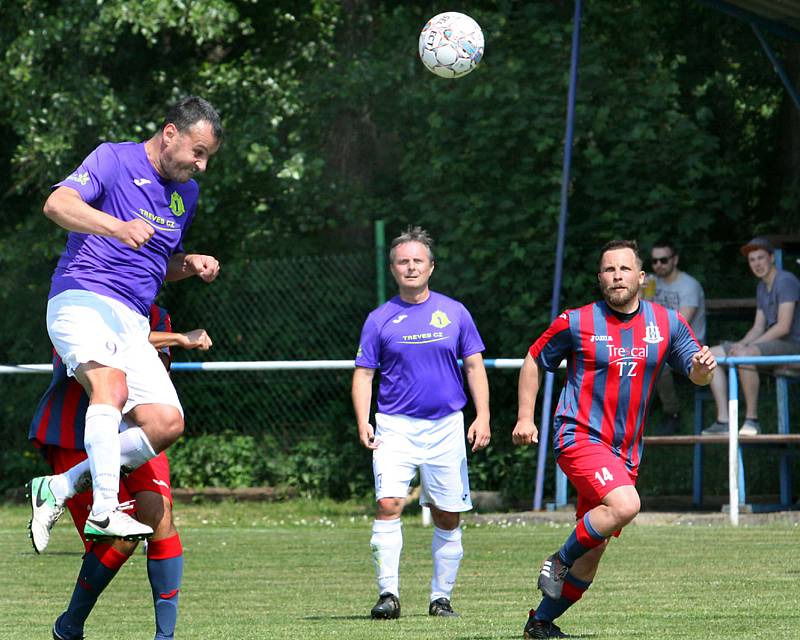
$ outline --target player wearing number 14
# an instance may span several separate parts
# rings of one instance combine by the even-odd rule
[[[588,590],[610,536],[616,536],[638,513],[641,504],[635,485],[642,454],[642,437],[656,381],[666,364],[698,385],[708,385],[717,363],[707,346],[700,346],[685,319],[677,312],[639,298],[645,277],[636,241],[616,240],[605,245],[600,254],[598,278],[603,300],[561,313],[530,348],[520,373],[517,423],[512,436],[515,445],[536,444],[539,435],[533,420],[540,370],[556,371],[564,358],[567,362],[567,378],[555,411],[553,444],[557,462],[577,491],[576,527],[560,549],[544,561],[537,581],[544,599],[531,611],[523,632],[526,638],[566,637],[553,622]]]

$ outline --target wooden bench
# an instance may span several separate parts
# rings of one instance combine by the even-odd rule
[[[780,479],[780,502],[776,508],[789,508],[792,504],[792,491],[790,457],[791,453],[787,449],[791,446],[800,446],[800,433],[790,433],[790,424],[788,397],[788,385],[794,382],[800,382],[800,377],[793,375],[786,375],[784,370],[784,375],[776,374],[776,390],[778,414],[777,433],[762,434],[754,436],[739,436],[739,463],[738,467],[739,501],[742,505],[746,504],[746,488],[742,448],[752,446],[781,448],[779,469]],[[730,438],[726,435],[703,436],[701,432],[705,425],[704,410],[704,402],[712,396],[707,388],[696,388],[695,396],[694,435],[644,436],[645,449],[650,446],[694,446],[692,504],[696,507],[702,507],[702,482],[704,445],[727,445]],[[773,505],[758,505],[761,510],[773,509]]]
[[[756,298],[710,298],[705,301],[707,311],[733,311],[756,310]]]

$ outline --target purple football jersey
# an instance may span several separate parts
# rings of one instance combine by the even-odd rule
[[[405,303],[398,295],[370,313],[362,329],[359,349],[355,361],[356,366],[380,370],[381,375],[378,396],[378,412],[427,419],[437,419],[462,409],[467,400],[458,359],[482,352],[485,348],[471,315],[462,304],[444,295],[431,291],[428,299],[420,304]]]
[[[49,298],[69,289],[87,290],[116,299],[145,317],[164,281],[168,262],[173,254],[183,252],[182,240],[194,216],[199,189],[195,181],[179,183],[163,179],[148,160],[143,143],[102,143],[81,164],[76,171],[53,187],[66,186],[77,191],[83,200],[93,207],[124,221],[143,219],[154,228],[155,234],[141,249],[135,250],[110,237],[73,232],[69,233],[66,246],[53,275]]]

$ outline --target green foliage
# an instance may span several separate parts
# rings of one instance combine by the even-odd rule
[[[354,438],[349,441],[335,445],[329,438],[327,443],[316,440],[307,440],[298,444],[287,458],[283,473],[287,484],[296,488],[304,495],[311,497],[331,497],[337,499],[344,499],[368,495],[372,485],[370,457]]]
[[[234,432],[226,432],[219,434],[208,434],[182,438],[168,450],[173,486],[191,488],[216,487],[288,486],[309,497],[331,497],[337,500],[366,495],[372,485],[369,457],[353,437],[352,442],[337,444],[327,435],[320,440],[314,439],[299,441],[288,454],[273,438],[259,438]]]
[[[16,451],[3,451],[0,455],[0,496],[7,490],[17,490],[24,486],[29,479],[49,473],[48,465],[37,451],[27,450],[20,452]]]
[[[194,488],[211,487],[225,487],[234,488],[260,485],[267,472],[265,460],[253,437],[230,432],[217,435],[208,435],[191,438],[183,438],[173,445],[169,451],[171,478],[173,486]]]
[[[511,506],[532,505],[533,489],[535,485],[536,449],[527,447],[499,448],[492,444],[485,450],[473,455],[469,462],[469,471],[470,485],[473,490],[485,490],[500,491],[504,504]]]

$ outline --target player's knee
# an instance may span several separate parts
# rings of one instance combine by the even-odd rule
[[[148,424],[142,426],[146,433],[154,449],[158,452],[166,450],[171,445],[183,434],[184,428],[184,422],[183,418],[178,410],[172,407],[165,407],[153,419],[148,421]]]
[[[626,495],[624,499],[618,502],[615,506],[615,513],[620,526],[628,525],[638,514],[641,508],[641,503],[638,495],[635,491]]]
[[[401,517],[404,502],[402,498],[389,497],[387,498],[382,498],[377,501],[376,512],[377,519],[393,519]]]
[[[437,528],[445,530],[453,530],[457,528],[460,522],[460,514],[456,512],[448,512],[439,510],[435,507],[431,507],[431,513],[432,519]]]
[[[91,395],[91,402],[94,404],[100,404],[109,405],[121,410],[127,401],[128,397],[128,388],[123,378],[123,381],[115,380],[106,385],[93,387]]]
[[[165,420],[165,435],[168,440],[169,444],[173,443],[184,433],[184,421],[180,413],[176,411]]]

